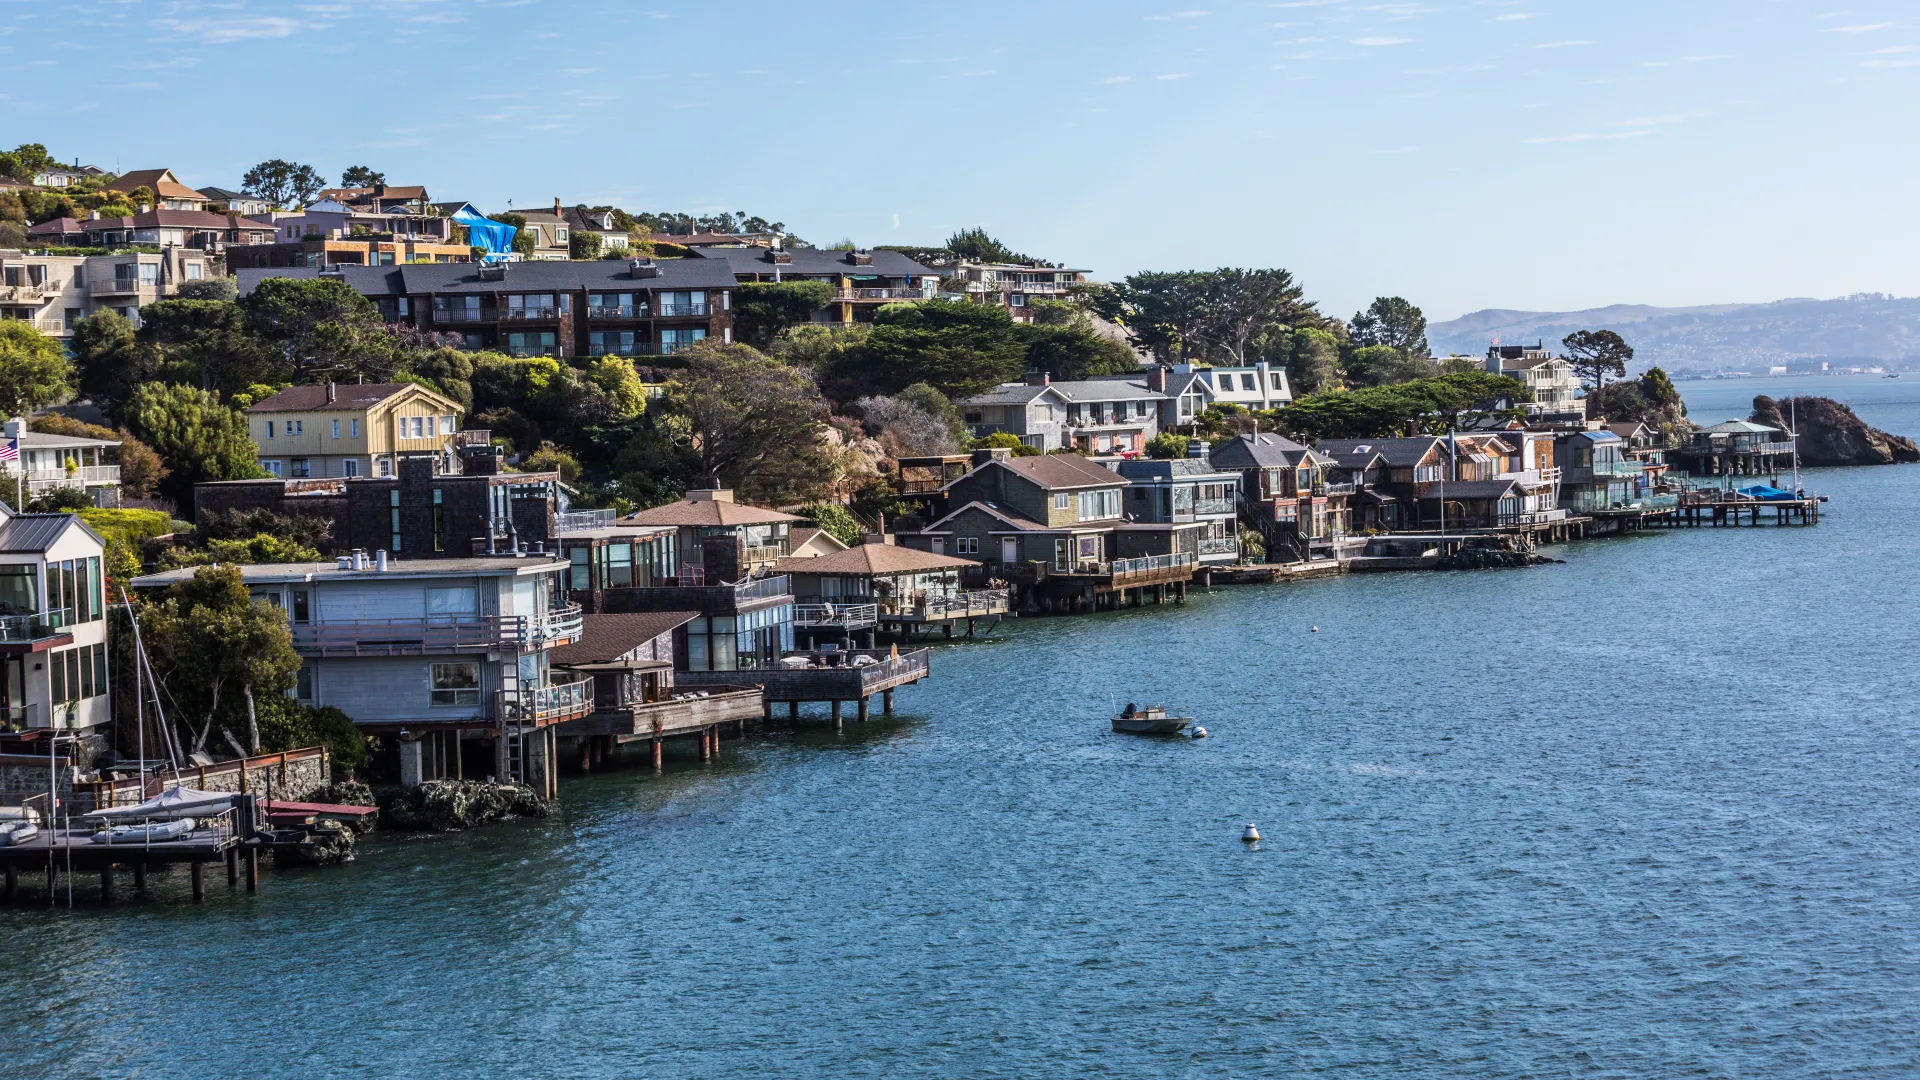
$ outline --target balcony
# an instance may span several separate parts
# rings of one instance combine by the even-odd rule
[[[313,656],[383,656],[440,654],[470,649],[525,649],[552,646],[579,638],[584,623],[579,605],[567,605],[541,614],[522,616],[437,616],[420,619],[350,620],[296,624],[291,627],[294,649]]]
[[[96,296],[119,295],[137,295],[142,288],[157,288],[157,282],[143,283],[137,279],[129,278],[114,278],[92,282],[89,288],[90,294]]]
[[[73,623],[72,608],[60,608],[33,614],[10,614],[0,615],[0,643],[9,644],[27,643],[70,634],[66,628]]]
[[[660,317],[684,317],[705,316],[709,314],[708,306],[705,302],[691,303],[676,303],[663,301],[660,305]]]
[[[526,307],[507,307],[499,310],[499,321],[551,321],[560,318],[563,313],[559,308],[548,306],[528,306]]]
[[[731,614],[770,602],[792,602],[789,578],[783,574],[745,580],[735,584],[704,584],[696,567],[692,573],[683,573],[683,584],[608,588],[602,591],[603,612],[612,613],[695,610],[708,614]]]
[[[470,447],[485,447],[491,444],[490,429],[462,429],[455,432],[453,436],[453,445],[456,449]]]
[[[1527,525],[1550,524],[1564,520],[1570,515],[1567,509],[1552,509],[1521,512],[1508,514],[1504,513],[1499,515],[1497,523],[1504,526],[1515,525]]]
[[[838,302],[857,301],[915,301],[932,298],[933,293],[929,290],[906,288],[855,288],[836,290],[833,299]]]
[[[901,650],[897,658],[884,651],[852,651],[794,654],[810,661],[811,667],[781,666],[728,671],[674,672],[675,688],[758,684],[763,690],[767,701],[856,701],[895,687],[919,681],[930,674],[930,652],[926,648],[910,651]]]
[[[0,287],[0,301],[27,302],[39,300],[48,295],[57,294],[60,290],[59,285],[49,284],[24,284]]]
[[[632,355],[671,355],[689,349],[704,339],[651,342],[637,342],[631,349]]]
[[[71,470],[59,468],[29,470],[26,476],[30,494],[37,496],[59,488],[79,488],[120,484],[120,466],[114,465],[77,466]]]
[[[575,511],[559,514],[556,519],[556,535],[562,535],[595,531],[610,527],[618,516],[614,509],[595,509],[593,510]]]
[[[434,323],[476,323],[497,321],[494,309],[444,308],[435,307],[432,313]]]
[[[1073,283],[1048,282],[1024,282],[1003,280],[995,282],[969,282],[967,288],[969,292],[1018,292],[1030,294],[1058,294],[1066,292]]]
[[[1199,499],[1194,502],[1192,513],[1196,516],[1207,516],[1232,515],[1236,513],[1236,502],[1232,499]]]
[[[1316,485],[1311,489],[1315,496],[1343,496],[1352,495],[1355,491],[1355,485],[1351,482],[1329,482]]]
[[[1640,475],[1644,470],[1642,464],[1637,461],[1610,461],[1593,463],[1590,471],[1596,476],[1630,477]]]
[[[648,317],[648,305],[616,305],[614,306],[589,306],[587,312],[590,319],[632,319]]]
[[[508,722],[525,725],[542,726],[585,716],[594,711],[593,679],[589,676],[577,681],[524,690],[503,690],[495,692],[496,716]]]
[[[876,625],[878,620],[878,607],[874,604],[842,604],[821,603],[817,604],[796,604],[794,610],[794,624],[796,628],[846,630],[865,629]]]
[[[1238,537],[1204,537],[1199,542],[1198,553],[1203,559],[1210,556],[1231,555],[1237,555],[1240,549]]]

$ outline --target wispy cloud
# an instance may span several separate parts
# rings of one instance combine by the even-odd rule
[[[1588,46],[1595,43],[1590,40],[1565,40],[1538,44],[1533,47],[1539,49],[1549,49]]]
[[[1157,81],[1169,81],[1185,79],[1190,77],[1190,73],[1168,73],[1154,76]]]
[[[179,35],[193,37],[209,44],[225,44],[247,40],[276,39],[289,37],[302,30],[321,25],[281,16],[260,16],[241,18],[165,19],[154,20],[156,25]]]
[[[1864,33],[1877,31],[1890,28],[1896,24],[1892,22],[1881,22],[1877,23],[1852,25],[1828,28],[1822,31],[1830,33]]]
[[[1488,21],[1501,22],[1513,22],[1526,20],[1536,17],[1535,13],[1512,12],[1499,15]]]
[[[1901,45],[1873,50],[1866,54],[1870,56],[1879,56],[1900,54],[1912,52],[1916,49],[1911,45]]]
[[[1684,123],[1684,116],[1680,114],[1667,114],[1663,115],[1639,117],[1627,120],[1607,122],[1606,126],[1621,128],[1643,128]]]
[[[1371,36],[1351,40],[1351,44],[1364,47],[1381,47],[1392,46],[1410,43],[1413,39],[1401,37]]]
[[[1409,154],[1416,152],[1419,148],[1416,146],[1406,146],[1390,149],[1379,149],[1372,151],[1372,154],[1383,156],[1395,156]]]
[[[1159,22],[1182,20],[1204,17],[1210,13],[1204,10],[1187,10],[1169,14],[1145,16],[1147,21],[1161,21]]]

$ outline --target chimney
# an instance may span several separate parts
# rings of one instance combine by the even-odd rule
[[[1029,375],[1026,380],[1028,385],[1045,387],[1050,385],[1050,373],[1044,372],[1040,372]]]
[[[979,448],[972,451],[969,460],[971,466],[978,467],[994,461],[1005,461],[1011,458],[1011,449],[1003,447],[993,447],[991,448]]]
[[[1166,393],[1168,370],[1165,365],[1156,365],[1150,369],[1147,375],[1147,385],[1150,390],[1161,393]]]
[[[562,217],[563,215],[561,198],[555,196],[553,206],[553,212],[556,217]]]
[[[735,502],[734,494],[731,489],[694,489],[686,492],[687,500],[693,502],[716,502],[731,503]]]
[[[328,405],[334,404],[337,396],[336,383],[330,380],[326,383],[325,400]]]
[[[90,211],[89,220],[99,220],[101,216],[98,210],[97,209]]]

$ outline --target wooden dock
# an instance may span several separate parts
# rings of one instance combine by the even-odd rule
[[[23,899],[22,876],[44,875],[44,898],[51,903],[59,894],[59,874],[67,874],[70,889],[75,874],[98,875],[101,901],[110,902],[115,898],[116,870],[131,869],[135,893],[147,890],[149,867],[186,863],[190,866],[193,901],[200,902],[205,896],[205,864],[224,861],[230,887],[244,879],[249,892],[258,890],[260,845],[254,836],[252,796],[236,796],[235,806],[210,817],[196,820],[197,829],[178,840],[107,845],[90,842],[95,829],[84,827],[42,827],[40,834],[27,842],[0,848],[0,900]]]
[[[697,738],[702,761],[718,755],[722,725],[733,723],[740,734],[744,734],[746,721],[766,715],[765,697],[760,687],[712,684],[700,686],[680,685],[670,699],[604,704],[589,716],[561,725],[560,735],[579,738],[579,769],[585,773],[607,758],[618,744],[645,741],[650,742],[654,771],[663,770],[665,740],[672,738]]]
[[[836,728],[840,726],[843,704],[855,702],[858,721],[868,719],[870,697],[881,696],[884,716],[893,714],[893,690],[900,686],[913,684],[930,676],[930,650],[923,648],[914,650],[854,650],[802,654],[814,664],[813,668],[770,667],[718,672],[675,671],[674,677],[676,690],[755,684],[764,694],[768,718],[775,702],[787,702],[790,719],[797,720],[800,703],[828,702]]]

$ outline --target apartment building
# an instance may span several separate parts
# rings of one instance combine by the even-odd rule
[[[1064,298],[1074,286],[1087,280],[1088,271],[1053,266],[1045,263],[989,263],[960,261],[949,273],[963,281],[967,299],[1004,308],[1017,320],[1030,321],[1032,317],[1031,301],[1036,300],[1055,300]]]
[[[936,294],[938,273],[896,251],[855,251],[719,246],[694,246],[693,257],[726,264],[739,283],[766,283],[799,280],[821,280],[834,286],[833,299],[812,315],[815,322],[844,325],[860,322],[870,323],[879,307],[888,303],[932,299]]]
[[[79,320],[100,310],[112,310],[138,324],[138,308],[176,294],[181,283],[213,277],[218,271],[218,258],[193,248],[169,247],[159,252],[85,256],[44,254],[15,250],[0,250],[0,317],[26,320],[43,333],[66,340]]]
[[[301,663],[292,696],[306,705],[339,708],[367,733],[426,743],[427,762],[400,760],[402,779],[418,783],[420,764],[431,764],[431,775],[510,776],[545,788],[554,750],[554,726],[593,712],[592,679],[572,674],[555,677],[550,652],[581,637],[581,609],[566,599],[565,563],[551,557],[502,556],[400,561],[381,551],[374,558],[345,556],[331,562],[239,566],[250,593],[285,611]],[[135,588],[160,589],[192,577],[194,567],[135,578]]]
[[[457,402],[415,383],[333,384],[288,387],[248,408],[250,434],[259,448],[259,463],[270,475],[292,479],[394,475],[401,456],[435,457],[439,471],[455,472],[456,438],[462,411]]]
[[[6,732],[31,732],[52,729],[87,732],[101,729],[110,722],[106,608],[108,603],[103,572],[104,542],[74,514],[13,514],[0,505],[0,692],[6,705],[0,723]]]
[[[246,296],[265,277],[308,277],[328,272],[376,302],[388,321],[459,337],[467,349],[493,349],[518,356],[670,355],[710,336],[731,342],[734,278],[724,263],[700,259],[604,261],[558,263],[420,264],[383,268],[343,266],[323,269],[239,269],[239,290]]]
[[[1149,374],[1149,383],[1164,379],[1165,385],[1155,387],[1174,396],[1180,405],[1176,423],[1191,423],[1200,411],[1222,404],[1230,404],[1249,410],[1269,410],[1287,405],[1294,398],[1283,365],[1277,367],[1263,361],[1251,365],[1219,367],[1199,367],[1186,363],[1174,365],[1163,374]]]
[[[220,251],[231,245],[267,243],[273,239],[275,227],[272,223],[230,214],[213,214],[203,210],[148,209],[129,217],[102,217],[95,215],[78,223],[90,246],[111,248],[132,245],[152,245],[160,247],[188,247],[210,252]]]

